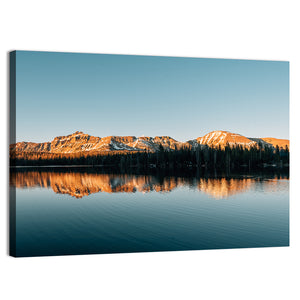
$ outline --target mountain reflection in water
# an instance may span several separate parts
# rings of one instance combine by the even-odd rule
[[[17,188],[31,188],[35,187],[50,188],[57,194],[67,194],[73,197],[80,198],[91,194],[100,192],[113,193],[131,193],[140,192],[144,193],[153,192],[170,192],[176,188],[183,187],[187,187],[192,190],[203,192],[210,195],[213,199],[222,199],[236,194],[245,192],[250,189],[257,187],[257,183],[260,182],[262,187],[269,192],[275,192],[280,189],[279,180],[288,179],[288,175],[276,174],[265,176],[255,176],[253,175],[229,177],[202,177],[192,176],[188,177],[168,176],[143,175],[121,174],[101,174],[93,172],[75,172],[45,171],[26,171],[14,171],[10,173],[10,185]]]

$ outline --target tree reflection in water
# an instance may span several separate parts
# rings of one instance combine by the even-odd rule
[[[94,169],[45,169],[39,170],[26,168],[18,170],[12,170],[10,174],[10,186],[18,188],[31,188],[35,187],[50,188],[56,193],[61,194],[67,194],[73,197],[80,198],[91,194],[100,192],[113,193],[131,193],[140,192],[144,193],[153,192],[170,192],[176,188],[187,187],[193,190],[203,192],[208,194],[215,199],[222,199],[236,194],[245,192],[255,186],[254,183],[261,182],[262,187],[270,192],[275,191],[279,188],[279,180],[289,179],[288,173],[280,173],[276,172],[244,175],[225,174],[199,174],[199,172],[193,172],[180,176],[177,174],[143,174],[130,174],[104,173]]]

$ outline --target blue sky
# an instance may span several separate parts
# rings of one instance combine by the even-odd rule
[[[251,137],[266,137],[289,138],[289,62],[276,61],[233,60],[194,58],[91,54],[17,51],[16,132],[16,142],[25,141],[42,142],[52,140],[55,136],[68,135],[78,130],[92,135],[102,137],[112,135],[156,136],[167,135],[180,141],[184,141],[202,136],[213,130],[225,130]]]

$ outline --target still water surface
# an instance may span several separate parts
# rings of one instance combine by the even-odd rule
[[[270,175],[266,176],[256,175],[221,177],[191,177],[115,174],[100,174],[96,172],[48,171],[17,171],[10,174],[10,188],[16,188],[16,256],[23,256],[133,252],[186,250],[284,246],[289,246],[289,176]]]

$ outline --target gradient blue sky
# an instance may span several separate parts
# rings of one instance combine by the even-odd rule
[[[251,137],[266,137],[289,138],[289,63],[277,61],[234,60],[191,58],[114,55],[66,53],[17,51],[16,60],[17,69],[16,78],[17,87],[16,96],[16,142],[25,141],[42,142],[52,140],[55,136],[68,135],[78,130],[96,136],[116,135],[155,136],[168,135],[180,141],[184,141],[196,138],[214,130],[225,130]]]

